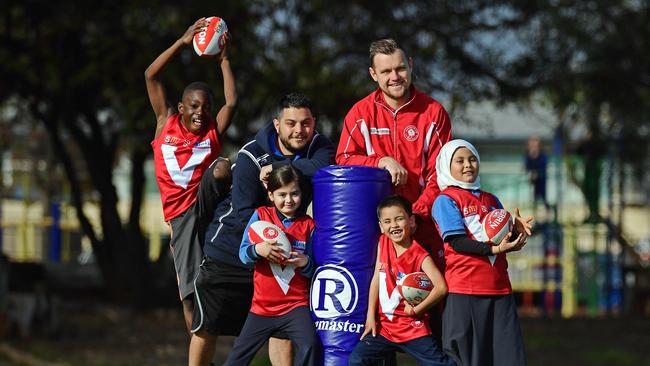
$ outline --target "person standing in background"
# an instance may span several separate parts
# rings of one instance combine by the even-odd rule
[[[531,136],[528,140],[525,158],[525,168],[529,178],[530,183],[533,188],[534,195],[533,204],[535,209],[538,201],[542,202],[546,209],[550,207],[547,200],[546,193],[547,170],[548,160],[547,156],[541,148],[541,142],[539,138],[535,136]]]

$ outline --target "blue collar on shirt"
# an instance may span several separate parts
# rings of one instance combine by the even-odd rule
[[[293,155],[288,156],[283,154],[278,147],[277,144],[278,135],[274,130],[273,133],[269,134],[269,140],[268,142],[273,154],[274,155],[278,157],[290,159],[290,160],[295,161],[301,158],[302,158],[303,152],[303,151],[296,153]]]
[[[296,219],[300,217],[298,216],[291,217],[287,217],[276,207],[274,207],[277,216],[283,224],[284,228],[288,228],[292,223],[296,221]]]

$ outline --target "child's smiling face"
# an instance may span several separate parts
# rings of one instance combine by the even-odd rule
[[[269,198],[280,212],[287,217],[293,217],[300,206],[302,193],[298,181],[294,181],[277,189],[272,192],[268,192]]]
[[[410,244],[412,232],[415,228],[415,221],[413,215],[409,215],[403,207],[395,205],[393,206],[388,206],[381,209],[379,213],[379,223],[381,232],[389,237],[392,242],[400,244]]]
[[[212,99],[208,93],[202,90],[189,90],[183,95],[182,102],[178,104],[178,109],[182,116],[182,121],[190,132],[197,134],[207,128],[212,118]]]
[[[479,165],[477,157],[468,149],[465,147],[460,147],[453,154],[450,167],[451,176],[458,181],[466,183],[473,183],[479,175]]]

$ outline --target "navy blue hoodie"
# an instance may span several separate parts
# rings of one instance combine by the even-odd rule
[[[215,211],[212,221],[206,231],[204,247],[204,253],[213,260],[228,265],[252,270],[252,266],[243,264],[240,260],[238,254],[243,232],[251,216],[256,208],[269,204],[266,190],[259,179],[259,175],[261,167],[272,164],[274,169],[284,165],[291,164],[303,174],[309,182],[317,170],[334,163],[335,148],[330,140],[316,132],[310,144],[302,151],[293,156],[284,156],[277,147],[277,134],[272,122],[259,131],[254,140],[244,145],[238,153],[236,161],[232,168],[233,174],[232,189],[229,196],[219,203]],[[306,209],[312,198],[310,190],[303,194],[302,210]]]

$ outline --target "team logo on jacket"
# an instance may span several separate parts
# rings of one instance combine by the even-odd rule
[[[334,265],[324,265],[317,269],[312,282],[310,301],[313,314],[319,318],[324,319],[330,319],[349,315],[356,307],[359,293],[357,284],[351,273],[345,268]]]
[[[419,137],[419,133],[418,129],[414,126],[410,125],[404,128],[404,138],[409,141],[414,141]]]

